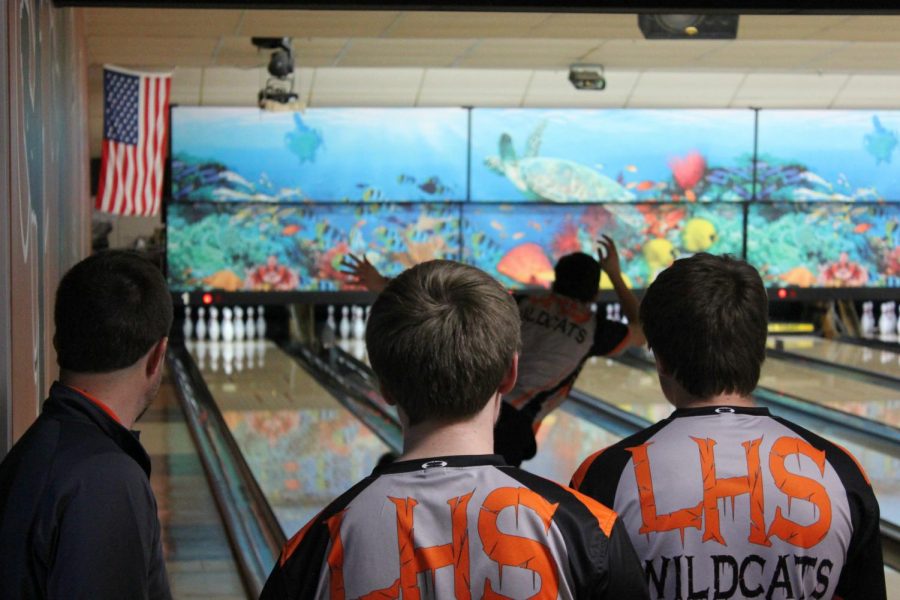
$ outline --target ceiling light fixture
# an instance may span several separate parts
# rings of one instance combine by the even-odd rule
[[[606,80],[604,76],[604,68],[602,65],[580,64],[574,64],[570,66],[569,76],[569,80],[576,89],[581,90],[587,90],[600,91],[605,89],[606,85]]]

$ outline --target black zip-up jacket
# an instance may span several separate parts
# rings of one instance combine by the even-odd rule
[[[102,408],[73,389],[55,382],[38,418],[0,464],[0,597],[6,600],[41,598],[130,599],[167,599],[171,596],[162,554],[156,502],[149,483],[150,459],[135,435],[104,412]]]

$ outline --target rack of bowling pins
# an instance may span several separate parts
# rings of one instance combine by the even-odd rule
[[[885,340],[896,340],[900,334],[900,309],[898,309],[896,302],[892,301],[882,302],[879,307],[880,309],[878,318],[876,319],[874,311],[874,302],[868,301],[863,303],[863,310],[860,320],[860,327],[864,337],[879,337]]]
[[[266,328],[265,306],[254,307],[230,306],[219,307],[214,305],[194,307],[186,305],[182,330],[186,346],[194,355],[201,372],[207,371],[218,372],[222,368],[226,375],[251,369],[264,368],[265,362],[266,346],[265,342]]]
[[[338,307],[328,304],[326,320],[320,331],[320,340],[323,347],[327,349],[337,346],[349,353],[359,360],[366,360],[365,332],[372,306],[345,305]]]

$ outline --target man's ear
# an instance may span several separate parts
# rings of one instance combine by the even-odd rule
[[[518,353],[515,353],[512,360],[509,368],[500,383],[498,389],[498,391],[501,395],[506,394],[514,388],[517,379],[518,369]]]
[[[146,375],[149,377],[155,376],[163,367],[164,361],[166,354],[168,343],[168,337],[164,337],[152,347],[148,354],[148,359],[146,365]]]

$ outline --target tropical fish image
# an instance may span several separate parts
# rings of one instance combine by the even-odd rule
[[[613,201],[622,202],[634,199],[634,194],[624,188],[621,184],[589,167],[571,160],[556,158],[546,158],[538,156],[546,121],[543,121],[532,133],[527,142],[526,154],[520,158],[516,155],[511,136],[506,133],[502,134],[499,141],[500,157],[488,157],[484,163],[497,173],[506,176],[510,182],[528,198],[536,200],[545,200],[561,202]]]
[[[701,218],[693,218],[686,222],[682,231],[683,247],[689,252],[703,252],[708,250],[713,246],[716,241],[717,237],[715,226],[708,220]]]
[[[442,184],[437,176],[432,176],[422,183],[418,185],[418,188],[429,195],[443,194],[449,189]]]
[[[779,280],[790,286],[807,287],[813,287],[817,281],[817,277],[807,267],[795,267],[784,273],[778,276]]]
[[[677,258],[673,244],[669,240],[662,238],[649,240],[642,248],[642,252],[650,272],[650,280],[654,279],[657,274],[664,269],[668,268]]]
[[[526,243],[515,247],[503,256],[497,264],[497,271],[515,281],[530,286],[539,286],[548,287],[555,278],[553,266],[541,246],[534,243]]]
[[[820,265],[820,274],[818,280],[819,283],[826,287],[864,287],[869,278],[867,271],[863,266],[858,263],[850,261],[846,252],[842,252],[838,261]]]
[[[302,164],[309,162],[314,162],[316,154],[323,142],[322,134],[316,129],[309,127],[303,121],[299,113],[293,112],[294,130],[285,134],[284,141],[286,147],[298,160]]]
[[[873,131],[864,135],[863,143],[865,151],[875,159],[877,164],[885,163],[890,164],[892,155],[898,143],[898,139],[897,132],[888,129],[883,126],[878,116],[872,116]]]

